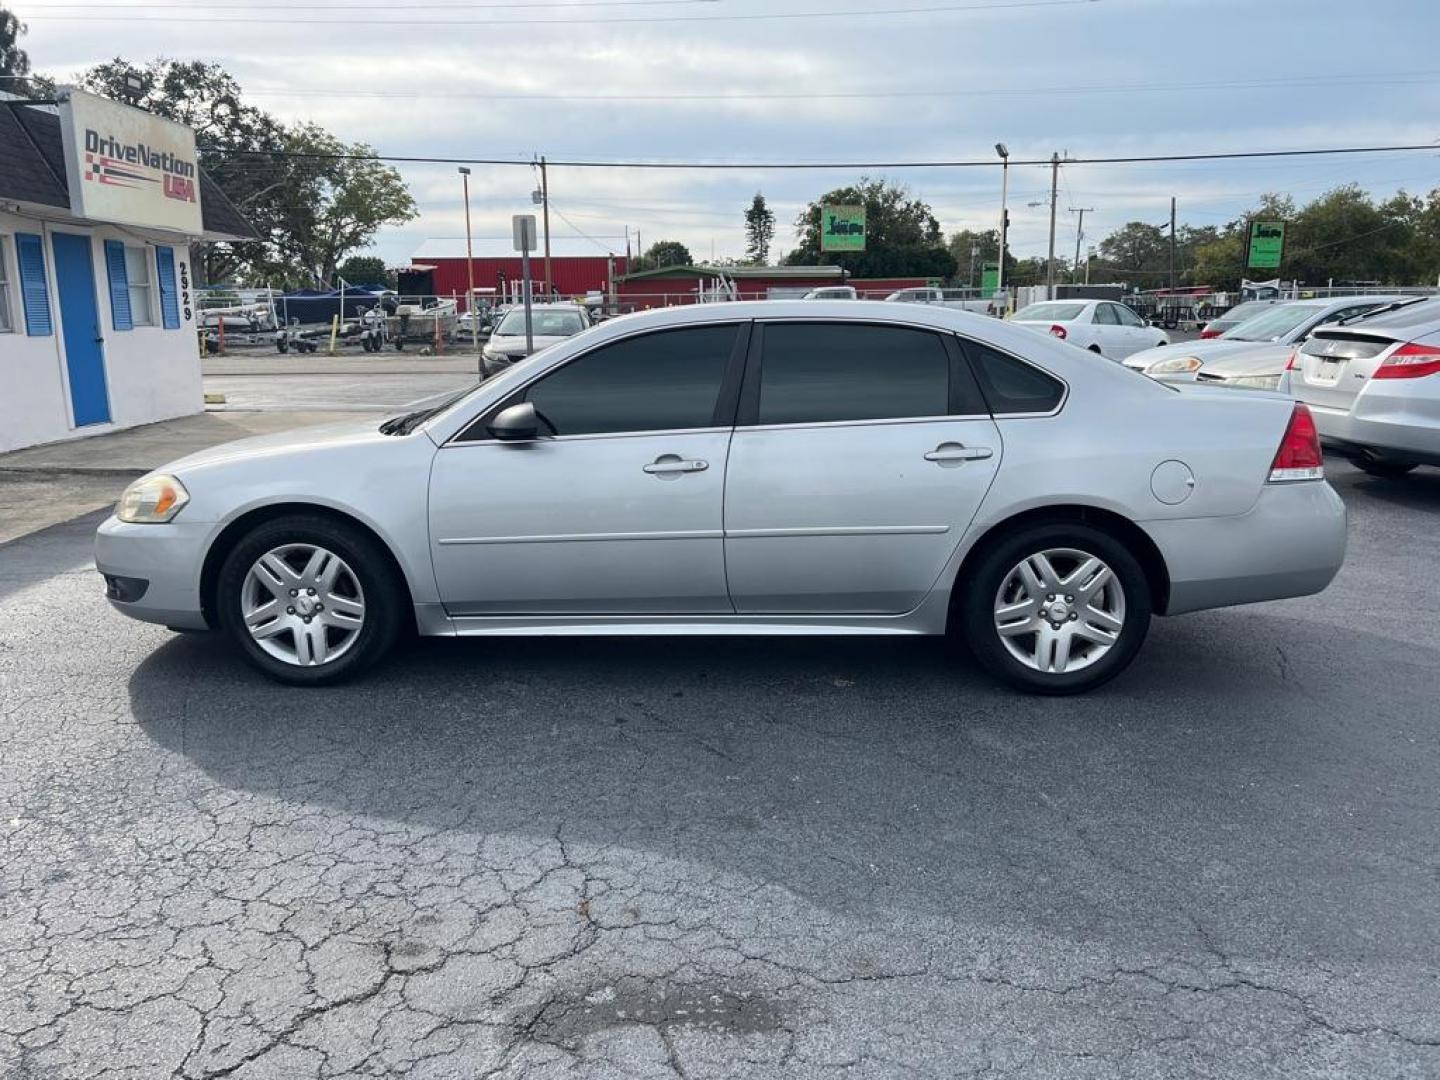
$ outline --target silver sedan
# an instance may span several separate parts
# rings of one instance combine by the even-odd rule
[[[566,340],[442,406],[371,422],[245,440],[188,457],[134,483],[97,535],[97,563],[116,609],[176,628],[223,630],[261,671],[294,685],[333,682],[375,664],[406,628],[444,636],[740,634],[916,635],[958,632],[987,671],[1023,690],[1067,694],[1100,685],[1132,662],[1154,616],[1317,592],[1331,581],[1345,554],[1345,509],[1323,477],[1317,435],[1306,409],[1278,395],[1166,386],[1077,348],[985,317],[924,305],[814,301],[692,305],[618,318]]]

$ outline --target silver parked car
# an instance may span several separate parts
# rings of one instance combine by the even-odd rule
[[[531,304],[531,349],[527,349],[526,314],[523,305],[510,307],[495,323],[491,335],[482,352],[481,364],[486,375],[492,375],[525,358],[533,351],[537,352],[586,329],[592,322],[587,309],[581,305],[563,302]]]
[[[674,307],[615,319],[560,343],[446,404],[388,419],[244,440],[184,458],[134,483],[97,535],[97,563],[115,607],[131,616],[180,628],[222,628],[255,665],[283,682],[331,682],[378,661],[406,625],[430,635],[939,634],[958,628],[986,670],[1025,690],[1067,694],[1099,685],[1131,663],[1153,616],[1312,593],[1324,588],[1342,564],[1345,509],[1322,475],[1319,443],[1306,411],[1281,395],[1165,386],[1091,354],[987,317],[918,304],[771,301]]]
[[[1172,382],[1194,382],[1205,367],[1224,357],[1250,351],[1259,345],[1293,346],[1320,325],[1345,319],[1373,310],[1401,298],[1394,296],[1351,296],[1339,298],[1300,300],[1277,304],[1264,310],[1213,339],[1172,344],[1135,353],[1124,359],[1125,364],[1152,377]]]
[[[1352,325],[1320,327],[1294,354],[1280,387],[1310,407],[1323,441],[1367,472],[1380,476],[1400,476],[1420,465],[1440,466],[1440,298],[1401,302]]]

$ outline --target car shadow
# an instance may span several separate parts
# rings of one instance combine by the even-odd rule
[[[129,679],[130,710],[148,736],[229,790],[427,829],[556,836],[595,847],[637,847],[785,887],[832,911],[885,908],[1011,924],[1019,920],[1078,937],[1124,935],[1200,917],[1267,942],[1296,934],[1321,952],[1347,948],[1369,908],[1397,903],[1432,909],[1431,882],[1377,882],[1373,866],[1356,864],[1346,846],[1359,828],[1377,853],[1424,844],[1389,799],[1430,799],[1430,782],[1412,744],[1376,734],[1374,694],[1333,660],[1335,628],[1301,619],[1247,611],[1158,621],[1139,663],[1112,685],[1082,698],[1027,698],[991,684],[945,642],[926,639],[564,638],[420,641],[363,682],[303,691],[264,681],[218,635],[184,635],[155,650]],[[1409,650],[1405,644],[1357,633],[1348,649],[1366,667]],[[1383,709],[1424,708],[1422,690],[1396,688]]]
[[[88,512],[0,543],[0,602],[21,589],[43,582],[59,573],[94,572],[93,537],[97,528],[111,512],[108,508]],[[102,581],[97,573],[94,579],[99,590]],[[84,552],[71,558],[70,552]]]

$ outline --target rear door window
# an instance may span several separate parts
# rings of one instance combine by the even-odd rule
[[[950,414],[950,355],[938,334],[918,329],[857,323],[769,323],[763,327],[755,417],[758,424],[789,424],[944,416]]]

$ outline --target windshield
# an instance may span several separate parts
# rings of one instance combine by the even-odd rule
[[[1221,339],[1254,342],[1269,342],[1278,341],[1297,327],[1318,315],[1321,310],[1313,305],[1293,304],[1283,304],[1274,306],[1240,323],[1221,335]]]
[[[585,328],[578,310],[532,309],[532,335],[538,337],[544,336],[563,337],[575,334]],[[523,308],[511,309],[502,319],[494,332],[500,336],[525,336],[525,314]]]
[[[408,435],[420,425],[456,404],[475,390],[477,386],[472,385],[461,388],[446,395],[431,405],[389,418],[380,425],[379,430],[386,435]]]
[[[1079,317],[1085,306],[1083,303],[1063,303],[1047,302],[1030,305],[1019,310],[1013,318],[1017,321],[1042,321],[1057,322],[1070,321]]]
[[[1359,320],[1353,320],[1368,328],[1377,327],[1410,328],[1434,322],[1440,322],[1440,299],[1427,299],[1416,301],[1405,302],[1393,307],[1387,305],[1372,316],[1362,315]]]
[[[1229,325],[1236,325],[1274,306],[1273,302],[1265,301],[1247,301],[1236,306],[1217,316],[1214,322]]]

